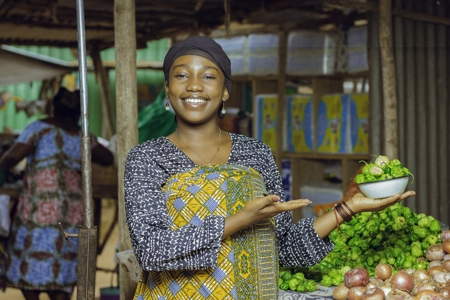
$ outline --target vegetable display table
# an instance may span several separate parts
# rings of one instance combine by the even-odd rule
[[[315,292],[304,293],[296,292],[289,290],[285,291],[281,290],[279,292],[278,300],[318,300],[333,299],[332,295],[334,287],[325,287],[319,284],[318,285],[318,290],[314,291]]]

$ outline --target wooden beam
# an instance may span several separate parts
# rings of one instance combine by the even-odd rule
[[[396,74],[393,49],[392,20],[392,0],[379,0],[379,32],[380,50],[382,77],[383,103],[384,102],[383,110],[384,114],[384,134],[385,138],[384,142],[385,155],[392,158],[398,158],[398,131],[397,108],[397,93]]]
[[[116,58],[116,96],[117,118],[118,184],[118,201],[119,209],[118,216],[119,238],[119,251],[123,251],[132,248],[131,242],[126,221],[125,210],[124,187],[124,168],[128,152],[138,143],[138,134],[137,117],[138,113],[137,104],[136,56],[135,4],[135,0],[114,0],[114,7],[115,42]],[[120,300],[126,300],[133,299],[136,286],[131,280],[129,275],[121,268],[119,268]]]

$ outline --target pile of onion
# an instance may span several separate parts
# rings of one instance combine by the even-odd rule
[[[384,263],[378,264],[375,269],[375,278],[370,278],[369,272],[363,267],[351,269],[344,276],[344,282],[335,288],[333,292],[333,298],[337,300],[401,300],[405,299],[420,300],[433,300],[450,299],[450,229],[441,233],[441,243],[429,247],[426,252],[426,258],[429,263],[427,270],[416,270],[414,269],[400,270],[393,275],[393,269],[391,265]]]

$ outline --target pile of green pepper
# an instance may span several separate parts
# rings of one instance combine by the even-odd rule
[[[396,159],[390,160],[387,156],[379,155],[374,162],[366,163],[368,162],[362,161],[366,164],[362,170],[362,173],[357,175],[355,178],[356,183],[358,184],[377,181],[408,176],[413,176],[413,175],[408,168],[404,167],[400,160]]]
[[[284,290],[290,290],[300,292],[311,292],[316,291],[318,288],[317,282],[321,279],[308,276],[311,273],[307,270],[301,270],[296,269],[285,268],[280,270],[278,281],[278,285],[279,289]]]
[[[427,247],[442,242],[440,238],[441,230],[440,224],[434,217],[416,213],[412,211],[400,202],[380,212],[365,212],[357,214],[350,222],[340,225],[340,231],[336,230],[332,231],[329,236],[334,245],[334,249],[318,264],[308,269],[312,271],[319,271],[322,275],[320,282],[323,286],[336,286],[343,282],[345,272],[356,267],[365,267],[373,277],[375,273],[375,267],[380,263],[389,263],[393,268],[393,272],[403,269],[411,268],[418,269],[427,269],[428,262],[425,256]]]

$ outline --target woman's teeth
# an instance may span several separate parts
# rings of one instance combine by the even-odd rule
[[[184,101],[190,104],[202,104],[206,102],[206,100],[200,99],[188,99],[190,98],[184,100]]]

